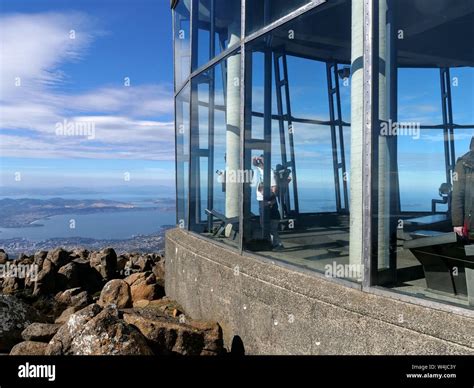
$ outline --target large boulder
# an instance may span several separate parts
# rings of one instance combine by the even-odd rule
[[[48,344],[43,342],[29,341],[25,341],[17,344],[11,349],[10,354],[12,356],[40,356],[44,355]]]
[[[88,260],[90,253],[88,250],[80,248],[77,248],[73,250],[70,255],[73,258],[77,258],[81,259]]]
[[[92,253],[90,257],[90,265],[99,272],[102,277],[106,280],[111,280],[116,276],[117,272],[117,256],[115,251],[111,248],[107,248],[100,251]]]
[[[48,254],[48,252],[46,251],[39,251],[34,254],[34,264],[38,265],[38,269],[41,270],[44,262]]]
[[[124,279],[130,286],[133,303],[139,300],[152,300],[161,298],[165,295],[165,291],[163,285],[158,283],[155,275],[151,272],[139,272],[131,275]]]
[[[48,355],[154,355],[144,337],[136,328],[128,324],[120,318],[120,312],[114,307],[108,306],[101,311],[97,312],[101,307],[96,304],[86,307],[85,315],[82,310],[76,314],[72,315],[66,324],[60,329],[56,335],[50,342],[45,353]]]
[[[9,257],[7,253],[2,249],[0,249],[0,264],[6,264],[7,260],[8,262]]]
[[[43,322],[44,318],[39,314],[37,310],[12,295],[0,295],[0,352],[8,352],[14,345],[22,340],[21,334],[23,330],[33,322]]]
[[[56,288],[59,290],[64,290],[70,288],[75,288],[81,286],[81,270],[80,266],[77,262],[71,261],[60,268],[57,273],[56,280]]]
[[[129,258],[128,257],[124,255],[121,255],[117,257],[117,272],[121,274],[123,274],[125,273],[125,269],[129,260]]]
[[[17,258],[17,259],[14,260],[15,264],[32,264],[34,259],[34,256],[29,256],[24,253],[20,253]]]
[[[155,275],[157,279],[162,280],[163,284],[164,283],[165,275],[165,260],[164,258],[157,262],[156,261],[152,270]]]
[[[124,281],[131,286],[140,279],[145,277],[146,275],[145,273],[141,273],[137,272],[130,275],[125,278]]]
[[[115,305],[118,308],[126,308],[132,306],[132,298],[130,290],[130,286],[124,281],[119,279],[115,279],[108,282],[104,287],[101,293],[98,303],[100,306],[104,307],[111,304]]]
[[[159,314],[165,314],[175,318],[183,314],[184,310],[177,302],[165,296],[162,299],[150,301],[145,305],[142,301],[138,301],[136,306],[134,302],[134,307],[140,307],[140,304],[148,309],[148,310],[155,311]]]
[[[67,322],[72,315],[79,311],[83,309],[83,307],[77,306],[73,306],[66,308],[60,315],[60,316],[55,319],[55,323],[58,324],[63,324]]]
[[[45,259],[40,272],[38,273],[36,281],[34,282],[34,286],[33,295],[36,296],[40,295],[44,295],[55,292],[56,282],[56,275],[57,267],[49,258]]]
[[[73,341],[74,336],[79,335],[85,324],[102,311],[102,308],[96,304],[92,304],[74,313],[70,314],[64,325],[59,329],[55,336],[51,339],[45,352],[46,355],[57,355],[70,354],[72,339]]]
[[[60,292],[55,296],[55,300],[60,304],[64,306],[71,307],[76,307],[83,308],[90,304],[92,300],[90,296],[87,291],[83,291],[81,287],[76,287]]]
[[[21,334],[22,338],[26,341],[49,342],[54,336],[57,332],[61,326],[61,324],[55,324],[43,323],[35,322],[25,328]]]
[[[59,268],[65,265],[71,261],[72,259],[70,256],[70,252],[67,251],[62,248],[57,248],[47,253],[46,259],[50,260],[57,268]]]
[[[168,315],[158,313],[155,311],[146,308],[137,310],[125,310],[123,315],[125,322],[138,328],[143,335],[147,338],[155,354],[166,355],[174,354],[187,355],[217,355],[224,352],[222,330],[218,324],[213,322],[181,321],[177,318],[173,318]]]
[[[90,262],[83,258],[75,258],[72,262],[78,269],[80,286],[85,290],[91,293],[97,292],[103,288],[104,282],[102,277],[100,273],[95,268],[91,267]]]
[[[43,316],[47,319],[47,322],[53,322],[61,314],[65,307],[56,301],[52,295],[41,295],[43,296],[36,297],[31,299],[31,305]]]
[[[136,262],[136,265],[141,272],[151,271],[153,266],[154,266],[154,262],[151,257],[145,256],[140,256]]]
[[[25,284],[25,279],[23,278],[10,276],[5,278],[4,278],[2,286],[2,292],[5,294],[13,294],[23,289]]]
[[[46,251],[37,251],[32,258],[32,263],[35,267],[34,271],[32,271],[28,273],[25,279],[24,287],[28,289],[33,288],[34,288],[35,282],[37,281],[37,277],[43,266],[43,264],[47,256],[48,252]]]

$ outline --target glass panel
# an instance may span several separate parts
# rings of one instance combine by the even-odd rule
[[[173,12],[174,22],[174,44],[175,88],[178,89],[188,77],[190,73],[190,69],[191,65],[190,61],[191,57],[190,46],[190,0],[180,0],[175,8]]]
[[[371,177],[376,181],[374,196],[378,210],[374,215],[377,219],[376,228],[378,269],[375,283],[389,287],[394,290],[424,298],[472,308],[474,304],[474,258],[466,247],[474,243],[474,224],[472,210],[474,203],[474,144],[470,143],[474,135],[473,105],[474,101],[474,52],[465,48],[465,37],[474,34],[474,15],[462,1],[438,0],[435,5],[428,1],[410,2],[379,0],[379,25],[381,29],[379,47],[380,62],[378,100],[380,126],[375,126],[377,132],[375,148],[378,159],[374,169],[379,173]]]
[[[329,7],[323,5],[253,41],[247,48],[246,119],[244,165],[253,181],[245,183],[244,208],[244,249],[310,269],[320,271],[331,277],[341,277],[359,281],[362,273],[360,257],[352,262],[349,257],[349,210],[350,128],[351,90],[350,79],[351,47],[351,1],[345,1]],[[283,1],[271,4],[283,6]],[[282,9],[274,9],[277,15]]]
[[[230,46],[236,44],[240,41],[241,29],[240,15],[241,4],[241,0],[228,0],[224,1],[216,0],[195,0],[198,22],[196,26],[197,30],[197,38],[195,42],[197,48],[196,52],[197,56],[193,63],[193,70],[205,64],[211,59],[225,50]]]
[[[453,105],[453,115],[457,124],[466,124],[468,125],[474,123],[474,109],[466,109],[466,107],[474,107],[474,68],[472,67],[451,68],[451,81]]]
[[[279,19],[306,4],[311,3],[311,0],[294,0],[290,1],[286,0],[247,0],[246,5],[246,34],[248,35]]]
[[[236,53],[226,58],[208,70],[193,78],[192,83],[192,114],[191,137],[192,146],[191,163],[191,208],[190,229],[237,247],[239,242],[238,233],[239,224],[238,220],[240,187],[239,175],[240,161],[240,54]]]
[[[178,227],[186,229],[188,225],[188,216],[189,174],[189,157],[190,135],[189,131],[190,125],[189,117],[190,113],[190,90],[189,85],[186,85],[176,98],[176,120],[175,124],[176,138],[176,164],[177,186],[177,223]]]

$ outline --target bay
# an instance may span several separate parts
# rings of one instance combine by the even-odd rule
[[[140,210],[136,210],[113,212],[107,212],[88,214],[73,214],[57,215],[44,219],[39,220],[32,223],[42,226],[35,226],[16,228],[0,228],[0,240],[15,238],[24,238],[31,241],[41,241],[52,238],[69,238],[74,237],[91,238],[99,240],[104,239],[128,239],[138,235],[147,235],[156,233],[165,225],[175,225],[175,212],[152,208]],[[70,220],[74,220],[74,228],[69,227],[73,224]]]

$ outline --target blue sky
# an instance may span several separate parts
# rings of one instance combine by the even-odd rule
[[[0,185],[31,187],[56,186],[103,187],[123,185],[126,173],[131,178],[126,184],[147,185],[174,185],[173,90],[171,13],[168,1],[158,0],[84,0],[78,1],[56,0],[0,0],[1,75],[0,104],[0,138],[1,164]],[[73,130],[58,137],[58,128],[69,128]],[[83,132],[75,123],[87,124],[87,132]]]
[[[174,186],[173,87],[171,12],[167,0],[0,0],[0,57],[0,186],[17,187],[95,187],[159,185]],[[442,133],[423,132],[421,141],[400,140],[400,183],[408,191],[421,187],[434,195],[444,176],[439,161],[443,159]],[[441,110],[438,70],[401,69],[399,73],[399,121],[418,121],[424,124],[441,124]],[[289,62],[293,115],[328,119],[324,72],[323,66],[292,58]],[[311,127],[302,125],[297,128],[299,141],[297,145],[301,181],[328,183],[331,178],[327,161],[330,139],[326,131],[316,131]],[[455,122],[470,125],[474,122],[474,70],[470,69],[452,69],[452,77],[459,77],[459,86],[453,88]],[[92,132],[57,136],[57,129],[76,123],[93,125]],[[456,146],[458,155],[467,151],[472,129],[459,132]],[[342,87],[343,119],[350,121],[350,87]],[[350,144],[348,133],[346,147]]]

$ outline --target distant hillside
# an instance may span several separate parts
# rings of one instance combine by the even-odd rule
[[[112,211],[119,211],[138,210],[141,209],[129,203],[102,199],[92,200],[87,199],[79,200],[58,198],[46,199],[29,199],[31,198],[15,199],[6,198],[0,200],[0,227],[22,227],[29,226],[33,222],[48,217],[61,214],[82,214]]]

